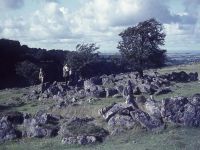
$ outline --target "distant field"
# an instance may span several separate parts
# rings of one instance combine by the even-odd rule
[[[108,137],[106,141],[100,144],[87,146],[72,146],[62,145],[60,137],[53,138],[49,139],[24,139],[17,141],[11,141],[0,145],[0,150],[56,150],[65,150],[63,149],[82,150],[88,149],[95,150],[148,150],[200,150],[200,128],[183,128],[169,127],[168,129],[159,133],[154,133],[143,131],[136,129],[127,132],[117,136]],[[41,109],[46,109],[50,112],[61,114],[66,117],[75,116],[91,116],[96,118],[98,124],[105,127],[105,122],[98,114],[98,110],[103,107],[108,105],[114,102],[120,102],[124,101],[123,99],[105,98],[92,103],[84,102],[79,106],[71,106],[64,109],[58,110],[48,109],[49,107],[53,105],[53,101],[48,101],[42,102],[38,101],[26,102],[22,102],[15,97],[20,97],[29,90],[26,88],[22,89],[9,89],[0,91],[0,106],[6,104],[13,104],[13,107],[7,108],[5,110],[1,109],[0,112],[5,111],[17,110],[17,111],[34,113]],[[172,88],[173,92],[168,94],[155,97],[158,100],[168,97],[177,96],[190,96],[197,93],[200,93],[200,83],[196,82],[174,84]],[[169,73],[175,71],[198,72],[200,75],[200,64],[194,64],[192,65],[185,65],[173,67],[167,67],[162,69],[158,69],[158,72],[163,73]]]

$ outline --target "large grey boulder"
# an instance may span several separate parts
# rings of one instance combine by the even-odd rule
[[[84,81],[84,88],[87,92],[87,90],[94,91],[96,89],[96,85],[102,85],[102,79],[98,77],[94,77],[92,78],[91,78],[87,80]]]
[[[7,140],[12,140],[18,138],[20,138],[22,135],[22,133],[14,128],[11,122],[6,119],[8,118],[3,118],[5,117],[1,118],[0,123],[0,143],[3,142]]]
[[[143,83],[144,84],[139,84],[138,86],[141,92],[144,93],[152,94],[156,92],[158,89],[158,87],[153,84],[149,84]]]
[[[116,94],[118,94],[118,90],[114,88],[105,88],[106,93],[106,97],[111,97]]]
[[[38,111],[40,112],[37,112],[35,116],[34,117],[34,118],[38,124],[58,124],[60,119],[62,119],[62,117],[61,116],[48,113],[42,111]]]
[[[102,85],[107,86],[114,84],[114,77],[110,76],[112,77],[110,77],[106,76],[108,77],[103,77],[102,80]]]
[[[132,118],[138,122],[139,122],[141,126],[148,130],[154,131],[158,131],[163,130],[165,126],[162,120],[157,118],[152,117],[148,114],[147,113],[142,111],[138,109],[137,109],[131,112],[131,114]]]
[[[98,98],[105,98],[106,96],[106,92],[104,88],[100,86],[96,86],[96,88],[94,90],[87,92],[87,96]]]
[[[194,73],[189,73],[189,81],[198,81],[198,73],[196,72]]]
[[[51,96],[56,95],[57,95],[60,90],[59,89],[56,85],[51,85],[47,90],[45,93],[48,93],[48,95],[53,95]]]
[[[184,115],[185,105],[189,102],[187,98],[185,97],[176,97],[174,98],[169,99],[171,98],[169,98],[162,100],[161,111],[162,118],[166,121],[177,124],[183,124],[183,119],[182,119]]]
[[[27,131],[26,129],[26,133],[25,131],[24,136],[31,137],[43,138],[44,137],[55,137],[58,133],[59,128],[58,126],[48,125],[32,125],[30,126],[29,127]]]
[[[113,107],[116,103],[113,103],[109,105],[100,109],[99,108],[98,114],[101,115],[105,115],[105,113]]]
[[[159,95],[166,94],[172,92],[172,90],[168,87],[162,87],[158,89],[155,93],[155,95]]]
[[[200,125],[200,97],[199,95],[195,95],[191,98],[179,97],[176,98],[166,99],[162,101],[161,112],[162,117],[167,121],[177,125],[191,127],[199,127]]]
[[[5,118],[5,119],[13,124],[22,124],[24,119],[23,114],[23,113],[15,111],[12,111],[8,112],[4,112],[0,114],[0,118]]]
[[[102,97],[106,97],[106,92],[104,88],[102,86],[94,84],[91,80],[87,80],[85,81],[84,82],[84,89],[86,93],[87,96],[99,98]]]
[[[182,71],[180,72],[172,72],[169,76],[169,77],[171,81],[182,82],[187,82],[189,78],[188,74],[186,72]]]
[[[109,119],[108,124],[109,130],[113,136],[113,134],[116,134],[120,132],[124,132],[123,131],[131,129],[136,125],[136,121],[129,115],[123,115],[117,114],[115,115]]]
[[[105,98],[106,96],[106,92],[104,88],[100,86],[96,86],[96,89],[87,93],[87,96],[98,98]]]
[[[170,74],[163,75],[162,77],[164,77],[171,81],[179,82],[183,82],[196,81],[198,80],[198,74],[197,72],[193,73],[192,72],[188,74],[186,72],[182,71],[178,72],[173,72]]]
[[[24,118],[24,122],[23,124],[25,128],[25,133],[24,131],[23,136],[32,137],[42,138],[45,137],[53,137],[57,135],[58,133],[59,127],[58,123],[61,118],[62,117],[46,113],[38,112],[33,118],[32,116],[27,114]]]
[[[108,122],[109,132],[110,130],[111,134],[115,134],[127,130],[134,128],[134,127],[139,125],[144,128],[148,130],[155,131],[159,131],[163,129],[164,129],[165,126],[159,113],[160,112],[156,105],[154,104],[148,104],[151,105],[147,107],[151,107],[146,110],[152,114],[150,115],[146,112],[134,107],[133,105],[119,103],[112,106],[109,106],[109,108],[104,109],[103,113],[100,114],[104,117],[103,118]]]
[[[199,127],[200,125],[200,94],[196,94],[188,101],[190,102],[185,105],[185,109],[183,118],[184,124],[185,126],[194,127]]]
[[[122,110],[126,110],[131,111],[134,109],[132,104],[118,103],[114,105],[102,113],[103,118],[108,121],[108,120],[116,114],[122,112],[124,111]]]
[[[115,86],[115,90],[116,88],[119,94],[120,93],[122,95],[123,95],[124,87],[123,85],[119,85]]]
[[[160,107],[158,103],[159,102],[154,101],[156,100],[147,99],[144,104],[144,110],[142,110],[151,116],[155,118],[159,118],[157,119],[163,118],[161,116],[161,112]]]

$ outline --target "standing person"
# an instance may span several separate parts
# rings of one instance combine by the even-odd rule
[[[65,80],[66,85],[70,84],[69,83],[69,79],[70,69],[68,65],[69,64],[65,64],[63,67],[63,76]]]
[[[44,81],[45,75],[42,68],[40,68],[39,77],[39,79],[41,83],[41,91],[43,94],[44,90]]]

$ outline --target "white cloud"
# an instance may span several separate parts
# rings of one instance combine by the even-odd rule
[[[185,11],[177,14],[172,14],[165,2],[161,0],[150,0],[146,1],[142,0],[92,0],[82,1],[84,2],[80,9],[70,12],[68,8],[62,6],[57,0],[45,0],[42,7],[34,12],[27,18],[23,17],[6,19],[0,26],[0,37],[10,38],[19,40],[29,44],[33,47],[36,46],[50,49],[53,48],[59,48],[70,49],[80,42],[95,42],[101,45],[103,51],[116,50],[117,42],[121,39],[118,35],[120,32],[129,26],[133,26],[140,21],[154,17],[165,24],[167,35],[167,44],[172,43],[170,39],[177,39],[186,42],[190,40],[186,38],[194,38],[194,36],[199,37],[196,33],[200,33],[199,31],[200,27],[196,25],[200,23],[198,5],[200,4],[198,0],[194,0],[192,4],[189,3],[189,0],[185,0]],[[194,4],[195,6],[194,10],[190,9]],[[194,12],[198,12],[197,14],[192,13]]]
[[[50,2],[46,4],[44,9],[42,10],[37,10],[32,16],[30,20],[30,36],[37,39],[54,39],[59,38],[70,37],[71,35],[71,33],[69,29],[69,21],[68,10],[65,8],[59,6],[59,4],[52,2]],[[34,33],[36,33],[41,33],[38,35]]]

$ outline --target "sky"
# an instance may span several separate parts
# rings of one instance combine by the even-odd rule
[[[156,19],[164,25],[164,29],[166,33],[166,38],[165,45],[163,48],[170,52],[177,51],[182,52],[180,51],[200,50],[200,0],[0,0],[0,38],[4,38],[8,39],[17,40],[22,44],[30,47],[52,49],[75,50],[76,45],[80,43],[95,43],[100,47],[99,51],[105,53],[112,53],[118,52],[117,46],[119,41],[122,39],[117,35],[128,27],[135,26],[139,22],[152,18]]]

